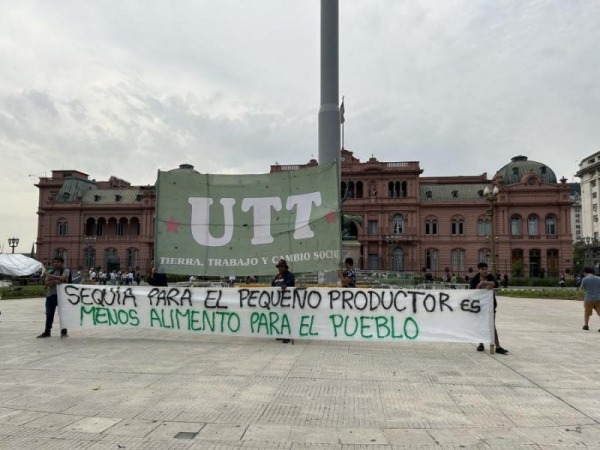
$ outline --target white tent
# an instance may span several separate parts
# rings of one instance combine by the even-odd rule
[[[34,274],[40,270],[44,270],[44,267],[42,263],[36,260],[20,254],[14,254],[0,253],[0,273],[12,276],[25,276]]]

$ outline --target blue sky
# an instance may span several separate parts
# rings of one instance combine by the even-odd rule
[[[265,173],[273,163],[296,164],[317,156],[317,126],[319,103],[319,0],[255,0],[103,1],[65,0],[58,2],[0,0],[0,153],[0,193],[3,197],[0,226],[0,244],[13,235],[22,238],[18,250],[29,251],[36,235],[38,192],[34,185],[39,176],[50,175],[52,169],[78,169],[102,181],[113,175],[137,184],[154,184],[157,172],[188,163],[207,173]],[[420,161],[425,176],[492,174],[516,155],[526,155],[574,182],[579,161],[600,148],[600,63],[597,46],[600,41],[600,1],[495,1],[447,0],[379,1],[341,0],[340,5],[340,96],[345,95],[345,146],[363,161],[372,156],[385,161]]]

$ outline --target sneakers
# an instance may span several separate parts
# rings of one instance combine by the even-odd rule
[[[36,338],[47,338],[51,337],[51,336],[50,332],[43,332],[43,333],[37,336]]]
[[[479,352],[483,352],[485,348],[484,349],[484,345],[485,344],[481,343],[477,346],[477,351]]]
[[[495,351],[495,353],[502,354],[500,355],[504,355],[508,354],[508,350],[505,349],[501,347],[497,347]]]
[[[588,325],[584,325],[582,329],[587,331],[588,329],[589,331],[589,326]]]
[[[69,336],[67,330],[68,329],[62,329],[61,332],[61,339],[66,338],[70,337]]]

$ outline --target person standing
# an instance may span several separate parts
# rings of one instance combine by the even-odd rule
[[[494,290],[500,286],[494,275],[488,273],[488,265],[484,262],[478,263],[478,273],[470,279],[470,289],[490,289]],[[495,290],[493,293],[494,315],[494,334],[496,349],[496,353],[507,355],[508,351],[500,346],[499,339],[495,324],[495,320],[497,304]],[[476,351],[484,351],[484,343],[479,343]]]
[[[278,273],[271,282],[271,286],[276,287],[280,287],[283,291],[288,287],[295,287],[295,277],[293,273],[289,271],[289,267],[285,259],[280,259],[275,267],[278,269]],[[275,339],[280,340],[284,343],[288,343],[292,340],[288,338],[289,339]]]
[[[57,296],[57,285],[68,282],[70,273],[69,269],[64,268],[64,260],[61,256],[53,258],[52,269],[45,275],[45,285],[48,289],[45,305],[46,315],[45,331],[36,338],[47,338],[51,337],[51,331],[56,310],[58,305]],[[64,338],[68,337],[67,328],[61,330],[61,338]]]
[[[589,330],[589,320],[595,310],[600,317],[600,278],[594,274],[594,269],[590,267],[585,267],[583,270],[584,276],[581,281],[579,289],[585,291],[584,310],[584,323],[583,330]]]
[[[338,276],[341,282],[341,287],[352,288],[356,288],[356,272],[353,266],[353,259],[349,257],[344,260],[345,270],[341,271],[338,271]]]

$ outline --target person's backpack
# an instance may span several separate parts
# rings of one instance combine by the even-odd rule
[[[72,271],[69,270],[69,274],[67,282],[67,284],[73,284]],[[63,267],[60,272],[60,275],[62,275],[62,274],[65,269]]]

